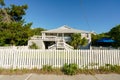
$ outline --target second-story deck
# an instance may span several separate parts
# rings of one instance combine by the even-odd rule
[[[65,42],[70,40],[70,37],[63,37],[51,36],[44,36],[46,37],[38,36],[34,36],[30,38],[32,39],[30,40],[37,40],[50,41],[55,41],[55,42],[59,40],[63,40],[64,38]]]
[[[50,41],[56,41],[57,39],[57,37],[55,36],[48,36],[44,37],[40,36],[34,36],[30,38],[33,40],[37,40]]]

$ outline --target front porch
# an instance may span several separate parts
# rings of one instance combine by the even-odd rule
[[[43,44],[44,42],[45,49],[52,49],[57,50],[55,49],[60,50],[65,50],[63,49],[67,50],[70,49],[74,49],[74,48],[66,43],[68,40],[69,42],[70,37],[63,37],[51,36],[45,35],[47,36],[42,37],[44,36],[34,36],[30,39],[33,40],[38,40],[42,41]]]

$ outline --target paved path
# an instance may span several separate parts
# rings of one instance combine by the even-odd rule
[[[78,75],[71,76],[63,75],[49,75],[35,74],[25,74],[23,75],[0,75],[0,80],[120,80],[120,74],[103,74],[89,75],[82,74]]]

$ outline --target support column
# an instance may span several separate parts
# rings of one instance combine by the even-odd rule
[[[62,33],[62,38],[64,38],[64,33]]]
[[[44,39],[46,35],[45,33],[42,33],[42,39]]]

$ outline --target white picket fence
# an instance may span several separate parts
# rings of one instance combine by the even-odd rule
[[[104,66],[106,64],[116,65],[120,65],[120,50],[26,50],[10,49],[0,49],[0,68],[30,68],[28,69],[35,68],[42,68],[43,65],[52,65],[54,67],[61,67],[66,63],[71,64],[69,63],[74,63],[78,64],[79,68],[87,67],[90,68],[97,68],[101,66]]]

